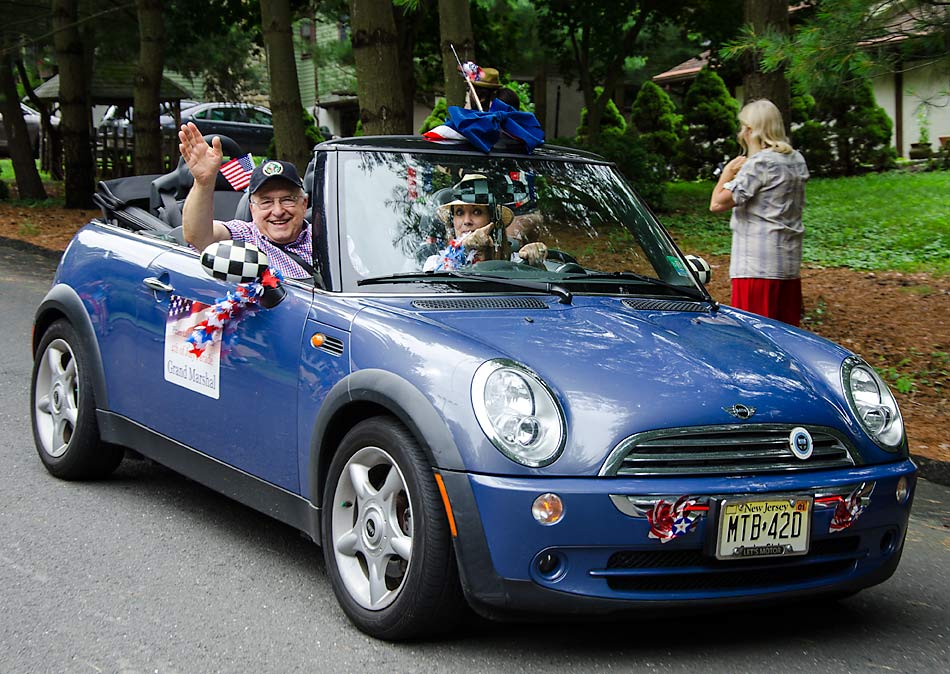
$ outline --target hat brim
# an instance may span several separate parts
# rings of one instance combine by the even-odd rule
[[[447,225],[451,225],[452,221],[451,208],[456,205],[469,205],[467,206],[480,205],[487,208],[487,204],[475,204],[460,200],[454,200],[438,207],[436,211],[436,215],[440,221]],[[503,205],[501,208],[501,224],[506,227],[511,223],[514,217],[513,211],[508,207]]]

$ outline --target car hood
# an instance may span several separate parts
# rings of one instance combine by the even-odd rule
[[[536,372],[557,394],[567,417],[571,459],[554,463],[573,472],[590,472],[623,438],[642,431],[690,426],[750,423],[778,423],[832,426],[844,430],[852,424],[840,391],[839,368],[848,352],[824,339],[786,325],[727,308],[715,312],[636,310],[615,298],[575,297],[572,306],[551,301],[545,309],[491,311],[419,311],[417,335],[434,329],[432,339],[469,356],[475,353],[514,360]],[[751,418],[742,421],[728,411],[739,403],[755,410]],[[456,359],[468,362],[461,369],[475,368],[487,358]]]

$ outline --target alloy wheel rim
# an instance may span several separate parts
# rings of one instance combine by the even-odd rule
[[[74,433],[78,418],[80,396],[78,370],[75,355],[67,342],[61,339],[56,339],[49,344],[43,354],[37,371],[34,400],[35,423],[38,437],[43,451],[52,458],[59,458],[67,451],[69,443]]]
[[[394,602],[405,585],[412,553],[413,525],[406,480],[393,458],[385,451],[376,447],[364,447],[354,454],[344,467],[335,489],[330,532],[334,558],[342,581],[349,595],[362,607],[369,610],[382,610]]]

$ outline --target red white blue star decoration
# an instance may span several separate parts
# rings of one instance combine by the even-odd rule
[[[245,310],[258,303],[266,288],[273,288],[283,279],[279,271],[268,268],[264,272],[259,282],[242,283],[237,285],[234,291],[228,291],[227,296],[219,299],[204,311],[204,318],[195,325],[190,335],[184,339],[193,347],[188,351],[198,359],[213,342],[221,340],[226,328],[233,328],[235,323],[246,315]]]
[[[696,523],[708,508],[700,505],[696,499],[689,496],[681,496],[672,504],[661,499],[645,513],[650,526],[649,538],[658,539],[661,543],[665,543],[687,534],[695,528]]]
[[[861,495],[864,485],[857,488],[846,498],[839,497],[840,500],[836,504],[832,519],[829,526],[829,533],[833,533],[839,531],[849,528],[863,513],[867,506],[868,499]]]

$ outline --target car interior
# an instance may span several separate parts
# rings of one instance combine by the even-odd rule
[[[187,246],[182,233],[182,206],[195,180],[182,157],[176,169],[166,174],[125,177],[100,182],[94,199],[108,222],[138,233]],[[219,172],[215,186],[213,219],[224,221],[235,219],[251,221],[248,192],[235,190]],[[245,153],[233,139],[219,135],[225,159],[240,156]],[[314,163],[312,159],[306,169],[303,180],[307,195],[312,194]],[[312,222],[313,199],[308,220]],[[206,136],[205,140],[210,142],[212,136]]]

